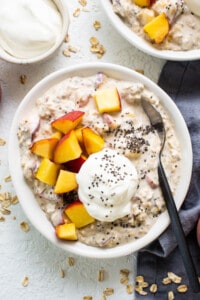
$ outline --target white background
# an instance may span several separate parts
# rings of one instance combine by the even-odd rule
[[[128,296],[125,285],[120,284],[120,269],[127,268],[131,271],[129,281],[133,284],[136,264],[136,255],[130,255],[126,257],[106,260],[84,258],[67,253],[51,244],[42,236],[35,229],[28,221],[19,204],[11,207],[11,214],[5,217],[5,222],[0,222],[0,299],[5,300],[31,299],[38,300],[72,299],[81,300],[83,296],[90,295],[96,300],[101,300],[103,290],[108,287],[114,289],[114,294],[106,298],[110,300],[128,300],[134,298],[133,294]],[[9,130],[16,108],[27,92],[41,79],[53,71],[73,65],[93,61],[109,62],[123,65],[130,68],[143,70],[145,75],[156,82],[164,61],[149,56],[138,51],[122,38],[111,25],[101,8],[98,0],[88,0],[87,8],[88,12],[82,11],[78,17],[73,17],[73,12],[78,8],[82,8],[77,0],[62,0],[68,2],[71,22],[69,30],[70,40],[68,44],[64,43],[59,50],[51,59],[44,63],[32,66],[14,65],[0,60],[0,82],[4,93],[0,105],[0,137],[8,142]],[[7,144],[0,147],[0,181],[1,187],[0,194],[4,192],[10,192],[15,195],[11,182],[6,184],[4,178],[9,176],[7,157]],[[95,36],[106,49],[106,54],[99,60],[95,54],[91,53],[89,40],[91,36]],[[69,44],[79,50],[70,57],[64,56],[62,52]],[[30,227],[29,232],[23,232],[19,226],[22,221],[28,222]],[[98,282],[98,272],[102,267],[105,271],[105,278],[103,282]],[[101,21],[101,29],[95,31],[93,24],[95,20]],[[66,259],[71,256],[75,258],[75,266],[69,266]],[[27,287],[22,286],[22,281],[25,276],[29,276],[29,283]],[[20,83],[20,75],[27,75],[27,80],[25,84]],[[60,272],[62,268],[65,272],[65,277],[61,279]]]

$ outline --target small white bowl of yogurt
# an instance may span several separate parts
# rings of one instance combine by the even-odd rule
[[[14,1],[10,0],[2,0],[0,15],[0,58],[11,63],[28,64],[34,63],[45,60],[51,56],[61,45],[67,35],[69,24],[69,17],[67,4],[63,1],[57,0],[18,0]]]
[[[192,152],[190,138],[187,127],[181,114],[169,96],[154,83],[143,75],[124,67],[106,63],[89,63],[60,70],[48,76],[38,83],[25,97],[20,104],[15,115],[11,128],[9,142],[9,164],[12,180],[20,203],[30,221],[40,233],[54,244],[67,251],[83,256],[99,258],[107,258],[124,256],[137,251],[152,242],[167,228],[169,221],[157,177],[157,162],[160,145],[159,139],[155,131],[151,128],[149,121],[142,108],[140,100],[142,96],[150,101],[161,113],[166,126],[167,137],[165,150],[163,156],[163,162],[178,209],[183,202],[190,182],[192,166]],[[59,194],[57,183],[42,183],[38,175],[40,170],[44,161],[46,166],[40,174],[49,180],[47,162],[63,174],[74,175],[65,181],[73,185],[73,191],[63,194],[62,187]],[[34,145],[50,141],[55,141],[55,137],[59,139],[53,151],[54,155],[44,160],[33,151]],[[78,155],[77,160],[71,157],[69,161],[62,164],[59,153],[63,155],[65,149],[69,149],[70,144],[65,144],[69,137],[73,137],[73,148]],[[59,133],[51,124],[62,124],[62,115],[66,120],[66,113],[70,124],[74,124],[74,129],[63,135]],[[65,225],[76,224],[77,236],[76,240],[63,239],[62,230]],[[103,110],[99,111],[95,102],[95,96],[98,91],[98,97],[102,95],[110,95],[113,101],[104,103]],[[77,114],[82,116],[77,126]],[[86,225],[81,222],[86,219],[90,221]],[[78,170],[73,169],[76,164]]]

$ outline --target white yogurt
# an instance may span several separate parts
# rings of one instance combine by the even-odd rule
[[[115,151],[110,149],[106,149],[91,155],[89,157],[83,165],[77,175],[78,189],[79,198],[84,204],[89,214],[98,220],[103,221],[111,222],[127,215],[131,213],[131,199],[134,195],[138,184],[138,177],[137,172],[132,162],[124,156],[120,155]]]
[[[1,7],[0,12],[0,44],[3,49],[14,57],[21,58],[31,58],[42,54],[50,49],[57,41],[60,35],[62,28],[62,17],[53,1],[49,0],[0,0]]]

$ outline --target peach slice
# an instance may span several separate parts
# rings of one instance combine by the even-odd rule
[[[51,138],[55,138],[59,140],[61,139],[63,135],[60,131],[58,131],[54,132],[51,136]]]
[[[44,158],[41,162],[38,169],[37,170],[35,176],[37,179],[47,184],[54,186],[56,182],[61,166],[51,161],[47,158]]]
[[[121,102],[120,98],[119,93],[116,87],[112,88],[110,88],[96,91],[93,96],[95,100],[98,111],[101,113],[108,112],[106,113],[113,112],[117,112],[121,111]]]
[[[165,14],[166,13],[161,13],[161,14],[152,19],[152,20],[143,27],[144,32],[147,34],[151,41],[156,43],[157,44],[162,43],[169,31],[169,22]]]
[[[64,212],[73,223],[75,224],[76,228],[81,228],[85,226],[94,222],[96,220],[91,216],[89,215],[82,202],[78,200],[72,203],[67,206]]]
[[[53,159],[55,163],[64,163],[68,161],[73,160],[81,156],[82,150],[79,144],[76,136],[74,131],[72,130],[61,138],[56,147],[54,151],[54,157]]]
[[[61,224],[56,226],[55,228],[56,236],[60,239],[69,240],[74,241],[78,239],[78,238],[75,225],[74,223],[64,223],[66,224]]]
[[[54,193],[58,194],[65,193],[69,192],[76,189],[78,187],[76,179],[76,173],[71,172],[66,170],[60,170],[55,186],[54,191]]]
[[[134,0],[134,3],[139,6],[142,7],[148,7],[152,5],[155,1],[153,0]]]
[[[69,171],[76,173],[78,173],[82,165],[86,160],[87,158],[83,155],[80,156],[80,157],[74,160],[68,161],[65,165],[66,169]]]
[[[84,146],[87,153],[89,155],[93,153],[95,153],[102,150],[104,147],[104,141],[102,137],[98,134],[94,132],[91,128],[87,127],[86,127],[82,129],[82,133]]]
[[[65,134],[72,130],[72,129],[76,128],[78,124],[82,121],[84,114],[84,112],[82,111],[72,111],[62,116],[55,120],[51,123],[52,127],[64,133]]]
[[[48,138],[46,139],[42,139],[37,141],[33,143],[30,149],[32,153],[37,154],[37,155],[46,158],[51,159],[53,158],[54,150],[56,146],[57,142],[58,144],[58,139],[56,138]]]

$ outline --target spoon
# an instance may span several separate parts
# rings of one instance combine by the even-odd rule
[[[197,274],[194,265],[186,240],[185,236],[175,203],[168,181],[163,167],[161,158],[163,149],[165,144],[166,134],[164,125],[163,120],[160,114],[154,107],[150,102],[143,98],[141,100],[142,106],[145,112],[149,119],[152,126],[157,132],[159,136],[161,143],[161,148],[159,153],[158,168],[158,173],[159,181],[168,212],[170,217],[172,229],[173,229],[177,242],[183,261],[188,278],[192,289],[194,293],[200,292],[200,286]]]

